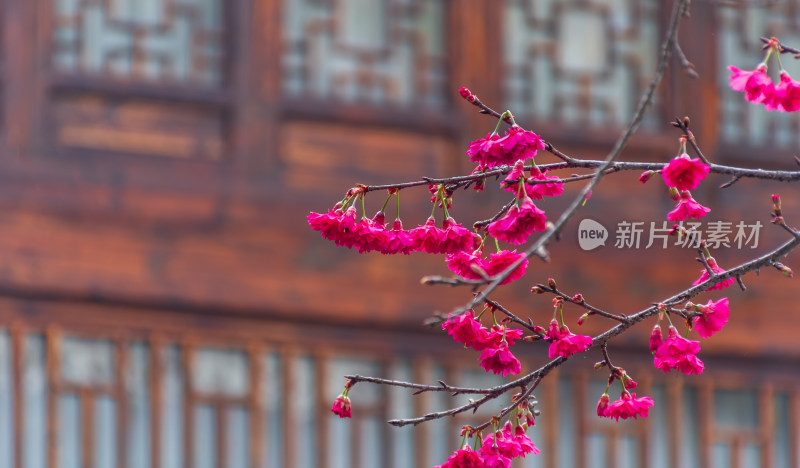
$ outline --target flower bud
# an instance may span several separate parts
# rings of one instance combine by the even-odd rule
[[[576,304],[583,304],[584,302],[584,300],[582,294],[578,293],[579,294],[574,295],[572,299]]]
[[[651,170],[647,170],[649,171],[645,171],[639,176],[638,180],[642,183],[646,183],[655,173],[655,171]]]
[[[680,193],[677,188],[673,187],[669,187],[669,194],[670,198],[674,201],[676,201],[680,200]]]
[[[541,286],[537,285],[531,288],[531,293],[541,294],[545,292],[543,288]]]
[[[556,289],[556,283],[554,279],[552,278],[548,278],[547,282],[549,287],[553,289]]]
[[[609,404],[609,397],[607,393],[604,393],[600,398],[598,402],[597,409],[597,415],[601,417],[604,417]]]
[[[605,366],[607,362],[603,361],[599,361],[594,364],[594,370],[597,370]]]
[[[578,325],[582,325],[589,315],[589,313],[587,312],[580,316],[577,322]]]
[[[661,329],[659,324],[656,324],[652,330],[650,338],[649,347],[652,353],[655,353],[660,346],[663,342],[663,337]]]

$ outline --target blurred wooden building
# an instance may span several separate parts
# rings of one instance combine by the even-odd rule
[[[416,415],[454,403],[441,395],[410,396],[407,392],[358,385],[352,392],[354,419],[340,422],[328,411],[348,372],[474,385],[494,383],[476,366],[476,358],[440,333],[420,327],[423,319],[467,302],[468,290],[420,287],[420,276],[446,273],[441,257],[361,255],[335,247],[307,228],[305,215],[330,208],[355,182],[378,183],[470,172],[466,143],[491,131],[495,123],[462,101],[455,90],[466,85],[493,107],[512,109],[518,121],[572,155],[603,158],[626,121],[653,72],[671,1],[629,0],[3,0],[0,17],[0,468],[422,467],[442,463],[458,442],[458,426],[488,415],[443,421],[412,429],[390,429],[385,419]],[[531,434],[543,453],[518,467],[799,467],[800,360],[797,285],[771,270],[745,279],[748,292],[729,291],[733,312],[727,329],[702,345],[707,371],[695,378],[657,375],[645,344],[650,324],[620,340],[612,355],[657,403],[649,419],[615,425],[592,416],[604,376],[592,371],[593,352],[561,370],[537,391],[542,415]],[[790,45],[800,46],[800,4],[797,0],[720,2],[696,0],[680,31],[681,44],[701,77],[692,80],[674,59],[651,111],[623,158],[664,161],[677,151],[677,135],[667,122],[687,114],[703,149],[715,162],[791,169],[800,141],[798,116],[766,113],[727,89],[727,64],[748,68],[761,61],[758,37],[776,35]],[[499,295],[503,302],[545,324],[551,311],[548,298],[529,296],[530,285],[554,276],[562,288],[609,310],[630,314],[687,285],[699,272],[693,249],[604,247],[588,253],[578,250],[574,226],[551,249],[553,264],[532,263],[528,276]],[[759,249],[720,248],[714,254],[724,268],[770,248],[784,238],[768,224],[769,192],[782,191],[788,222],[800,223],[796,189],[742,180],[726,191],[708,187],[695,193],[719,220],[762,220]],[[609,176],[580,214],[605,222],[662,222],[672,203],[655,180],[643,187],[633,174]],[[468,226],[506,200],[496,191],[456,194],[454,216]],[[403,192],[403,218],[408,228],[425,221],[428,193]],[[525,370],[545,362],[542,345],[519,346]],[[567,201],[550,199],[542,205],[553,216]],[[591,320],[584,332],[599,331],[609,324]],[[368,200],[375,211],[384,200]]]

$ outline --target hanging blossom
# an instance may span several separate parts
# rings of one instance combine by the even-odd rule
[[[449,269],[458,275],[466,279],[475,280],[479,280],[488,275],[486,269],[488,262],[482,258],[482,251],[479,249],[474,251],[465,250],[452,254],[448,254],[445,259]]]
[[[446,462],[441,465],[436,466],[433,468],[485,468],[485,464],[483,459],[479,454],[479,453],[471,449],[467,443],[463,448],[456,451],[449,457]]]
[[[769,100],[765,101],[765,108],[770,111],[775,110],[785,112],[794,112],[800,110],[800,82],[793,80],[785,70],[782,70],[780,74],[780,81]]]
[[[637,398],[635,393],[631,393],[623,391],[619,400],[612,403],[608,404],[608,395],[604,394],[598,404],[598,415],[616,420],[633,418],[636,419],[640,416],[645,419],[648,415],[649,409],[654,406],[653,400],[646,396]],[[601,410],[601,405],[605,406]]]
[[[710,210],[710,209],[701,205],[693,199],[689,191],[684,190],[679,193],[679,200],[675,209],[668,213],[667,217],[669,221],[675,222],[690,219],[698,219],[706,215]]]
[[[526,270],[529,262],[524,253],[519,253],[515,250],[501,250],[497,252],[490,254],[489,259],[485,264],[485,270],[489,276],[494,276],[503,272],[513,264],[521,259],[522,261],[504,280],[499,283],[501,285],[507,284],[524,276]]]
[[[393,223],[392,229],[387,231],[388,239],[384,247],[380,252],[383,254],[395,254],[400,253],[408,255],[415,250],[415,245],[408,231],[404,231],[401,218],[396,218]]]
[[[713,335],[723,327],[727,322],[730,314],[729,307],[729,302],[727,297],[715,301],[709,300],[706,305],[694,305],[693,308],[703,314],[694,318],[694,327],[702,338],[708,338]]]
[[[732,89],[736,91],[745,92],[745,99],[753,103],[758,104],[771,100],[775,91],[775,85],[766,73],[767,69],[766,64],[762,63],[757,66],[755,70],[741,70],[733,65],[728,67],[732,74],[730,77],[730,85]]]
[[[481,353],[479,360],[480,365],[488,372],[490,371],[498,375],[506,376],[510,374],[515,375],[521,373],[521,363],[509,350],[508,344],[504,342],[499,346],[485,348]]]
[[[347,395],[344,393],[337,397],[334,401],[331,411],[336,414],[341,418],[352,418],[351,404],[350,400]]]
[[[447,255],[446,260],[449,269],[455,273],[467,279],[478,280],[485,278],[479,272],[485,273],[486,277],[494,276],[504,271],[514,263],[520,259],[524,259],[520,265],[503,280],[500,284],[507,284],[520,278],[524,275],[529,262],[523,253],[517,253],[515,249],[511,251],[505,250],[501,250],[495,253],[490,254],[488,259],[482,258],[482,251],[479,249],[474,251],[467,250]]]
[[[508,192],[518,193],[520,180],[525,182],[524,186],[525,192],[532,200],[539,200],[546,196],[553,197],[561,195],[564,189],[563,183],[552,182],[536,183],[531,183],[537,181],[548,181],[559,180],[560,178],[556,176],[547,176],[547,170],[542,171],[538,166],[532,165],[530,172],[530,177],[525,178],[523,161],[516,162],[512,170],[500,184],[501,188]]]
[[[681,337],[675,327],[670,326],[668,336],[655,351],[654,358],[654,363],[655,367],[663,370],[665,374],[673,369],[677,369],[687,375],[694,373],[699,375],[704,369],[704,364],[696,355],[700,350],[699,342]]]
[[[484,436],[482,448],[478,451],[484,455],[488,455],[495,452],[507,458],[512,459],[519,457],[523,458],[529,454],[539,455],[540,451],[525,433],[525,429],[521,426],[514,426],[509,422],[506,423],[501,430]]]
[[[674,187],[679,190],[692,190],[698,187],[700,182],[709,174],[710,167],[698,158],[692,159],[685,152],[668,162],[662,171],[662,177],[665,183],[669,187]]]
[[[548,330],[544,338],[551,341],[548,353],[549,358],[552,359],[558,356],[566,357],[586,350],[593,342],[591,336],[572,334],[566,324],[559,326],[557,319],[553,319],[550,323]]]
[[[431,215],[428,219],[425,224],[413,229],[409,233],[411,240],[416,245],[416,250],[434,254],[453,253],[473,248],[479,240],[478,236],[456,222],[453,218],[449,217],[444,221],[442,230],[435,226],[435,220]]]
[[[525,243],[533,232],[540,232],[546,230],[546,216],[544,211],[535,206],[530,197],[524,194],[520,201],[519,207],[516,205],[512,206],[504,216],[494,221],[487,226],[487,230],[493,237],[516,245],[520,245]]]
[[[341,246],[352,247],[355,240],[352,233],[356,226],[357,213],[355,207],[352,206],[342,213],[339,203],[335,209],[325,214],[321,214],[312,212],[306,217],[311,228],[320,232],[324,238],[335,242],[337,246]]]
[[[458,342],[462,343],[467,347],[471,347],[477,351],[481,351],[486,348],[490,335],[487,329],[474,316],[474,312],[470,310],[465,313],[457,316],[451,316],[442,324],[442,328]]]
[[[489,134],[485,137],[471,142],[466,154],[470,156],[470,160],[487,168],[505,165],[513,165],[518,160],[525,160],[535,157],[538,151],[545,149],[545,145],[539,135],[515,125],[506,131],[502,138],[496,133]]]
[[[374,251],[382,251],[387,249],[391,237],[385,226],[385,216],[383,212],[378,212],[373,219],[362,217],[360,221],[356,224],[351,234],[353,247],[355,247],[359,253],[364,253]]]
[[[716,274],[720,274],[725,273],[725,270],[719,267],[716,261],[713,257],[707,257],[706,262],[711,270]],[[705,291],[709,291],[717,289],[721,290],[734,284],[734,278],[729,278],[710,287]],[[702,267],[700,277],[691,284],[694,285],[698,285],[710,279],[710,276],[707,269],[703,268]]]

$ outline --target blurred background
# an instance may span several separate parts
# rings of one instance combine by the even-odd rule
[[[421,321],[467,303],[469,290],[419,285],[423,274],[449,274],[440,256],[360,254],[333,246],[307,227],[307,213],[327,211],[352,186],[468,173],[473,169],[464,152],[469,141],[490,132],[496,124],[459,98],[457,88],[467,86],[492,108],[512,110],[520,123],[575,157],[604,158],[652,75],[671,3],[645,0],[4,0],[0,19],[0,468],[421,467],[442,463],[459,443],[459,425],[482,422],[500,406],[414,428],[394,429],[383,421],[463,404],[465,399],[357,385],[351,393],[354,418],[341,421],[329,412],[349,373],[475,386],[499,383],[477,366],[477,356]],[[745,277],[746,293],[735,287],[702,295],[698,302],[730,296],[732,313],[726,329],[702,343],[706,372],[690,378],[656,373],[646,344],[652,321],[615,340],[610,357],[639,381],[638,393],[656,401],[650,418],[615,424],[593,415],[607,374],[591,370],[599,352],[582,354],[547,378],[536,392],[542,414],[530,434],[543,453],[518,462],[517,467],[799,467],[800,361],[797,284],[771,269]],[[728,64],[751,70],[762,58],[758,37],[776,35],[788,45],[800,47],[799,1],[695,1],[680,30],[681,44],[701,76],[694,80],[673,60],[651,110],[621,159],[663,162],[678,153],[678,133],[667,122],[687,114],[704,153],[714,162],[792,170],[800,137],[798,116],[764,112],[727,88]],[[631,172],[607,177],[550,250],[553,263],[532,262],[527,276],[497,293],[499,302],[545,326],[552,315],[551,297],[530,295],[530,286],[553,276],[561,289],[613,313],[633,313],[686,287],[700,272],[695,249],[646,241],[673,205],[659,179],[642,186]],[[712,249],[723,269],[767,251],[785,240],[784,232],[769,224],[770,193],[781,192],[788,223],[800,224],[796,189],[780,183],[743,180],[721,191],[725,178],[712,176],[693,196],[712,209],[707,221],[762,223],[758,242]],[[490,180],[484,193],[456,192],[453,215],[466,226],[490,216],[508,198]],[[431,209],[425,189],[403,191],[401,212],[407,229],[424,222]],[[578,248],[577,225],[585,216],[603,223],[612,238],[590,253]],[[522,343],[514,347],[528,372],[546,362],[546,345]],[[642,245],[615,246],[617,227],[626,222],[643,222]],[[572,330],[589,335],[613,325],[596,317],[577,327],[581,309],[565,308]],[[539,204],[554,220],[578,189]],[[382,193],[367,199],[370,214],[384,202]],[[785,55],[786,68],[798,78],[800,67]]]

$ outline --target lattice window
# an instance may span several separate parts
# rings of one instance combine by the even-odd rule
[[[216,0],[55,0],[54,5],[54,67],[57,72],[150,82],[188,83],[210,87],[220,85],[222,80],[223,38],[222,1]]]
[[[800,3],[796,0],[787,0],[778,2],[761,2],[751,1],[752,6],[743,8],[728,8],[720,6],[718,12],[719,84],[721,90],[720,129],[723,143],[732,146],[746,144],[750,146],[768,145],[774,147],[797,148],[800,144],[800,115],[769,112],[762,106],[746,102],[741,93],[730,90],[728,64],[744,69],[753,69],[764,57],[759,36],[769,37],[776,36],[788,44],[800,44]],[[784,55],[782,63],[796,80],[800,76],[800,64],[789,55]],[[778,82],[778,68],[773,57],[768,71],[776,83]]]
[[[284,92],[293,96],[369,104],[420,105],[435,107],[442,105],[445,74],[445,2],[441,0],[350,0],[330,1],[308,0],[288,0],[283,2],[284,14]]]
[[[659,2],[640,0],[506,0],[505,7],[503,52],[505,64],[504,83],[507,107],[518,115],[568,124],[610,127],[625,125],[631,116],[641,94],[653,74],[659,46],[658,32]],[[651,110],[643,125],[651,125],[658,120]]]

